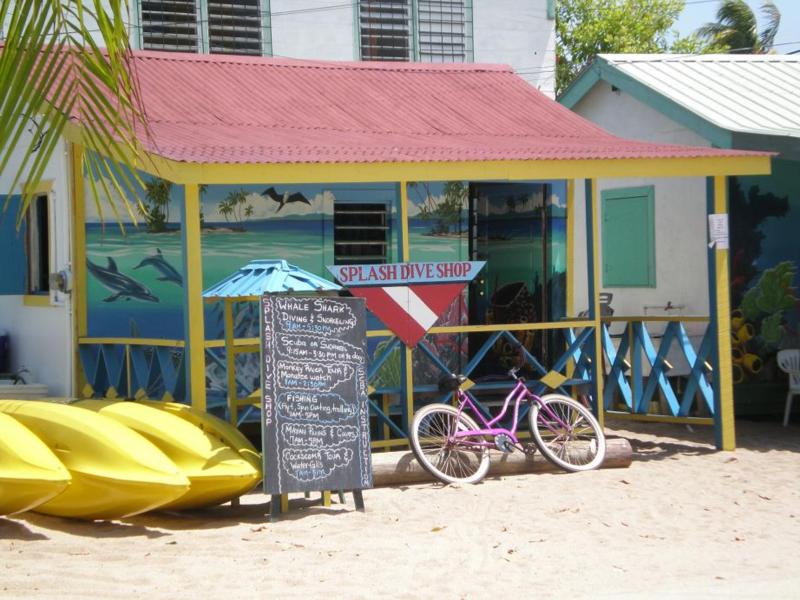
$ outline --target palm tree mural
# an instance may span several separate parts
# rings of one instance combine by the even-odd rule
[[[744,0],[723,0],[718,9],[715,22],[706,24],[697,31],[698,35],[714,44],[728,48],[728,53],[766,53],[771,49],[780,24],[781,15],[778,9],[771,0],[764,0],[761,5],[761,12],[767,24],[759,34],[756,15]]]
[[[79,157],[89,175],[90,192],[102,215],[100,198],[104,196],[116,219],[122,219],[118,208],[123,208],[135,222],[137,210],[128,202],[128,196],[137,197],[138,178],[122,169],[116,157],[140,158],[135,127],[144,120],[135,82],[129,71],[128,0],[0,0],[0,9],[4,38],[0,54],[0,172],[6,172],[12,182],[8,189],[16,190],[25,181],[17,217],[20,224],[46,167],[69,121],[80,123]],[[0,207],[5,211],[11,203],[9,196]],[[90,148],[103,149],[104,156],[91,152]],[[122,207],[118,207],[114,198],[119,198]]]
[[[254,212],[252,207],[248,201],[247,192],[243,189],[230,192],[223,200],[218,203],[218,210],[221,215],[225,217],[226,222],[232,222],[238,224],[241,228],[241,223],[252,216]]]
[[[170,217],[169,210],[170,204],[172,183],[161,178],[152,178],[145,182],[145,186],[144,201],[140,203],[138,208],[139,212],[143,217],[147,226],[148,232],[156,233],[166,231]]]

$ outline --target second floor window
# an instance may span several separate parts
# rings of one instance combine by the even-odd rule
[[[410,0],[361,0],[359,6],[361,41],[361,60],[392,61],[407,61],[411,59],[411,13]]]
[[[263,10],[261,0],[158,0],[138,0],[138,6],[140,47],[147,50],[199,52],[218,54],[261,55],[270,53],[269,36],[263,34],[269,23],[269,12]]]
[[[140,0],[140,7],[141,46],[143,49],[168,51],[197,52],[199,39],[196,7],[195,0]]]
[[[407,61],[412,60],[441,63],[456,62],[466,62],[472,59],[472,45],[471,0],[359,0],[360,54],[362,60],[395,61]]]

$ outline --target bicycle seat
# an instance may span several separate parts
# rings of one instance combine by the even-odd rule
[[[439,392],[451,392],[456,390],[468,379],[465,375],[451,373],[442,377],[438,383]]]

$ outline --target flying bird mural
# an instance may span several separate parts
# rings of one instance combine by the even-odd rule
[[[270,187],[263,192],[262,195],[267,197],[280,204],[276,212],[279,212],[288,203],[300,202],[311,205],[311,202],[300,192],[290,193],[286,190],[282,195],[276,191],[274,187]]]

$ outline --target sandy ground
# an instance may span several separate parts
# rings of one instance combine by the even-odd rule
[[[227,506],[194,513],[148,515],[114,523],[85,523],[30,514],[14,519],[0,519],[0,598],[370,598],[382,595],[400,598],[551,598],[800,598],[800,426],[737,422],[739,449],[734,453],[714,452],[710,429],[691,432],[680,426],[611,423],[614,433],[629,438],[635,451],[632,467],[578,474],[542,474],[491,479],[473,487],[422,485],[365,491],[366,514],[353,511],[352,501],[326,509],[302,498],[292,499],[292,512],[278,523],[268,523],[266,496],[250,493],[239,508]]]

